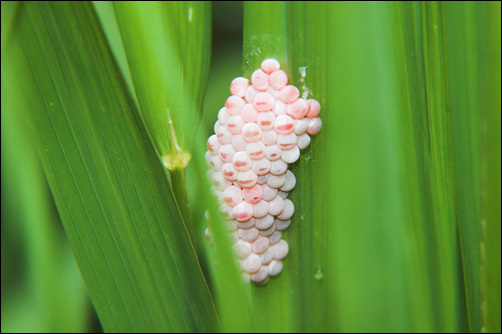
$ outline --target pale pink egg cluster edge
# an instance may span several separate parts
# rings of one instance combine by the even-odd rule
[[[213,183],[212,191],[217,195],[220,205],[220,209],[228,223],[228,228],[234,243],[233,247],[240,264],[244,281],[251,280],[259,284],[265,284],[270,276],[278,275],[283,269],[282,260],[289,252],[288,244],[282,237],[282,232],[290,225],[295,205],[286,197],[296,184],[295,176],[288,169],[288,164],[297,161],[300,155],[300,150],[306,148],[310,143],[310,136],[320,132],[322,123],[318,115],[320,111],[320,103],[312,98],[308,100],[301,98],[298,88],[288,84],[288,78],[276,59],[267,59],[262,62],[261,67],[253,73],[250,86],[247,78],[239,77],[234,79],[230,87],[231,95],[219,112],[214,128],[215,133],[207,141],[206,161],[210,167],[209,176]],[[210,241],[210,231],[206,228],[206,238]]]

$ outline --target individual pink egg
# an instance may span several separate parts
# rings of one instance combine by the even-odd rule
[[[236,77],[232,82],[230,86],[230,90],[231,94],[237,96],[241,98],[244,97],[246,90],[249,86],[249,82],[248,79],[241,77]]]
[[[287,172],[288,164],[284,162],[285,161],[279,159],[271,162],[270,171],[271,174],[276,175],[281,175]]]
[[[243,264],[243,268],[247,273],[252,274],[258,272],[262,265],[260,257],[256,254],[252,253],[244,260]]]
[[[273,260],[272,260],[270,264],[268,266],[268,274],[271,276],[277,276],[281,272],[283,268],[283,264],[281,261]]]
[[[252,104],[248,103],[243,107],[241,112],[241,116],[244,122],[248,123],[252,123],[256,122],[258,116],[258,112],[254,107]]]
[[[317,117],[320,112],[321,107],[318,101],[314,99],[310,99],[307,101],[308,105],[308,111],[306,115],[308,118],[312,118]]]
[[[270,170],[271,165],[270,160],[266,159],[267,158],[263,158],[259,160],[254,160],[251,168],[253,172],[259,176],[263,176],[269,172]],[[259,183],[260,179],[258,182]]]
[[[286,180],[286,174],[281,174],[283,175],[269,175],[269,177],[267,183],[270,187],[276,188],[278,189],[282,187],[285,184]]]
[[[291,200],[287,199],[285,199],[284,202],[284,209],[281,214],[277,216],[278,219],[283,220],[287,220],[291,218],[294,212],[294,205]]]
[[[222,191],[231,185],[229,181],[224,178],[221,172],[212,172],[211,175],[211,180],[216,187],[218,189]]]
[[[279,95],[280,100],[286,103],[291,103],[298,99],[299,95],[299,91],[298,88],[292,85],[288,85],[280,90]]]
[[[305,133],[307,129],[308,125],[308,119],[306,118],[303,118],[299,119],[295,119],[294,124],[294,133],[299,136]]]
[[[235,220],[237,221],[234,221],[236,226],[240,229],[248,229],[252,228],[255,224],[256,221],[255,218],[250,218],[248,221],[242,222]]]
[[[283,150],[282,154],[281,159],[287,163],[293,163],[297,161],[299,159],[300,155],[300,151],[298,147],[298,146],[295,145],[292,149],[287,150]]]
[[[234,186],[229,187],[223,191],[223,198],[227,204],[233,207],[241,203],[243,199],[242,197],[242,193],[240,189]]]
[[[261,91],[265,91],[269,86],[269,82],[268,75],[264,72],[261,70],[257,70],[252,74],[251,81],[252,79],[252,84],[255,89]]]
[[[285,72],[281,70],[274,71],[276,72],[271,73],[269,78],[271,87],[274,89],[279,90],[283,89],[286,86],[288,82],[288,78]]]
[[[274,128],[277,132],[278,133],[282,135],[286,135],[292,133],[294,129],[294,122],[293,118],[288,115],[280,115],[276,117],[274,125]]]
[[[273,216],[275,216],[279,215],[283,212],[284,208],[284,201],[280,196],[276,196],[273,200],[269,202],[269,214]]]
[[[291,219],[285,220],[276,219],[275,218],[274,223],[276,226],[276,230],[278,231],[282,231],[286,229],[290,226],[291,222]]]
[[[288,254],[289,250],[289,248],[287,243],[285,240],[281,240],[276,244],[271,246],[272,249],[274,253],[274,259],[277,260],[282,260]]]
[[[252,249],[252,247],[250,243],[239,239],[233,247],[234,251],[239,258],[244,259],[248,257],[251,253]]]
[[[264,284],[268,281],[268,268],[265,268],[263,265],[256,274],[251,275],[251,280],[256,283],[259,284],[263,285]]]
[[[253,102],[255,96],[259,91],[252,87],[254,86],[249,86],[246,91],[245,96],[245,101],[248,103],[253,103]]]
[[[227,126],[223,126],[219,127],[218,131],[216,131],[216,135],[219,142],[223,145],[228,144],[231,142],[232,138],[232,133],[230,133],[226,127]]]
[[[214,132],[217,133],[218,133],[220,128],[223,127],[221,123],[218,121],[216,121],[214,125]]]
[[[262,185],[266,184],[269,175],[267,174],[263,174],[265,175],[259,175],[258,177],[258,181],[257,183],[261,185]]]
[[[287,114],[291,116],[292,118],[296,119],[300,119],[304,118],[307,113],[308,109],[308,105],[306,101],[305,100],[300,98],[293,102],[288,104],[287,107]]]
[[[255,123],[246,123],[242,128],[242,137],[248,142],[256,142],[260,140],[262,136],[262,129]]]
[[[216,121],[214,125],[214,132],[217,134],[219,131],[222,126],[223,128],[223,125],[218,121]]]
[[[253,206],[250,204],[246,202],[242,202],[234,207],[233,208],[233,215],[235,219],[241,222],[243,222],[247,221],[251,219],[253,215]]]
[[[273,129],[274,125],[275,118],[276,118],[273,112],[269,111],[269,112],[260,112],[257,118],[257,123],[259,127],[263,130],[269,130]]]
[[[233,164],[234,163],[224,163],[222,167],[222,173],[225,179],[231,182],[236,181],[238,172],[235,168]]]
[[[267,250],[259,255],[261,259],[262,263],[262,265],[266,265],[270,263],[273,259],[273,250],[269,247],[268,246]]]
[[[279,148],[277,144],[273,144],[275,145],[267,146],[266,148],[265,157],[270,160],[273,161],[281,158],[282,154],[282,150]]]
[[[243,240],[248,242],[252,242],[255,240],[256,240],[260,233],[259,234],[260,231],[256,228],[250,228],[248,229],[239,229],[238,232],[239,237]]]
[[[272,95],[263,92],[259,92],[254,96],[253,103],[254,108],[258,111],[261,112],[272,110],[274,106],[275,102],[275,100]]]
[[[284,185],[280,188],[281,191],[288,192],[292,190],[296,184],[296,179],[293,173],[289,170],[286,173],[286,181]]]
[[[243,121],[241,116],[239,115],[233,115],[235,116],[231,116],[228,118],[226,126],[229,132],[233,134],[237,134],[241,133],[241,130],[244,124],[244,121]]]
[[[286,114],[287,110],[287,104],[281,101],[276,101],[276,102],[273,109],[272,108],[273,113],[277,116],[281,115]]]
[[[231,144],[225,144],[224,146],[223,144],[219,151],[219,155],[222,161],[225,162],[232,162],[233,157],[235,153],[236,153]]]
[[[240,133],[238,134],[236,134],[232,135],[231,142],[232,147],[233,147],[236,152],[241,151],[245,151],[248,143],[246,142]]]
[[[253,204],[257,203],[262,199],[263,189],[262,191],[262,186],[258,184],[257,184],[250,188],[248,188],[242,189],[242,196],[247,203]]]
[[[211,168],[213,170],[217,172],[221,171],[221,169],[224,163],[219,156],[220,155],[211,155],[210,159],[209,160],[209,165]]]
[[[262,142],[267,146],[269,146],[275,144],[277,141],[278,134],[277,133],[274,129],[270,130],[264,131],[262,133]]]
[[[309,120],[309,124],[306,132],[310,135],[314,135],[318,133],[321,129],[322,125],[322,122],[320,118],[316,117]]]
[[[232,220],[233,218],[233,214],[232,207],[225,203],[224,203],[219,206],[219,209],[223,216],[226,220]],[[236,226],[232,224],[226,224],[225,227],[230,231],[234,231],[236,228]]]
[[[303,134],[298,136],[297,139],[297,145],[300,150],[305,149],[310,144],[311,140],[310,136],[306,133]]]
[[[253,172],[250,170],[248,170],[244,172],[239,172],[237,176],[237,181],[241,187],[245,188],[250,188],[254,186],[257,182],[258,176]]]
[[[259,219],[255,219],[255,225],[258,229],[263,230],[267,229],[274,224],[274,220],[273,216],[269,215]]]
[[[278,70],[279,70],[280,66],[279,62],[277,60],[271,58],[264,60],[261,64],[262,71],[268,74],[272,73]]]
[[[252,251],[258,254],[264,253],[269,247],[269,240],[268,238],[261,235],[254,241],[251,244]]]
[[[211,135],[213,136],[210,136],[207,142],[207,147],[208,151],[212,154],[217,155],[221,146],[221,144],[219,143],[217,138],[216,135]]]
[[[259,202],[253,205],[253,217],[257,218],[258,219],[263,218],[268,215],[269,210],[269,206],[268,202],[264,201],[265,200],[260,200]]]
[[[225,106],[227,111],[229,115],[238,115],[240,112],[245,103],[245,101],[241,98],[237,96],[230,96],[226,101]]]
[[[248,170],[251,169],[252,163],[252,161],[246,153],[247,152],[236,152],[233,157],[232,162],[236,170],[240,172],[243,172]]]
[[[276,244],[278,242],[282,239],[282,232],[277,230],[270,236],[269,237],[269,241],[270,245]]]
[[[296,146],[297,138],[296,134],[292,132],[293,133],[291,133],[287,135],[279,135],[277,141],[277,145],[283,150],[287,150],[291,149]]]
[[[246,151],[250,158],[254,160],[258,160],[262,159],[265,155],[266,147],[262,142],[257,142],[255,143],[249,143],[246,148]]]
[[[273,225],[268,229],[264,230],[260,230],[260,235],[265,236],[267,237],[271,235],[275,232],[276,228],[275,224],[271,224]]]
[[[229,116],[228,112],[227,112],[225,107],[223,107],[219,110],[218,115],[218,121],[221,125],[225,125],[227,120]],[[216,130],[215,133],[217,132]]]
[[[264,200],[269,201],[273,200],[277,195],[278,193],[278,189],[276,188],[271,187],[266,184],[262,185],[262,192],[263,192],[262,196]]]

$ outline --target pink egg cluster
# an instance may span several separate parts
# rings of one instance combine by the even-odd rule
[[[252,74],[250,86],[248,79],[241,77],[235,78],[230,85],[231,96],[226,100],[225,106],[218,112],[218,119],[214,127],[215,134],[208,139],[206,158],[208,164],[211,168],[209,172],[214,185],[214,190],[220,202],[220,210],[228,221],[228,227],[234,242],[234,249],[243,270],[243,279],[261,284],[267,283],[269,276],[276,276],[283,270],[282,260],[289,252],[288,243],[282,239],[282,232],[290,225],[295,205],[286,197],[296,184],[295,176],[288,169],[288,165],[298,160],[301,150],[310,144],[310,136],[320,132],[322,123],[318,115],[320,111],[320,103],[314,99],[301,99],[299,89],[292,85],[288,85],[288,78],[276,59],[267,59],[262,62],[261,67]],[[210,232],[206,229],[206,236],[210,241]]]

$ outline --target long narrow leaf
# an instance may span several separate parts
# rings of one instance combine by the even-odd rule
[[[479,275],[480,213],[481,198],[480,193],[480,119],[481,115],[480,108],[479,66],[480,53],[479,48],[480,37],[482,30],[476,16],[476,8],[479,4],[471,2],[444,2],[445,23],[445,50],[447,65],[448,94],[451,111],[452,137],[452,144],[456,186],[456,207],[464,276],[467,307],[471,332],[477,332],[481,329]]]
[[[128,2],[115,2],[114,6],[128,61],[136,94],[143,120],[166,167],[171,173],[171,184],[181,212],[193,240],[193,227],[191,221],[184,175],[186,166],[190,160],[193,135],[199,124],[206,85],[209,71],[210,49],[210,2],[175,1],[171,2],[150,2],[130,1]]]
[[[161,165],[132,101],[128,96],[127,89],[111,56],[91,3],[50,3],[23,3],[15,28],[16,39],[9,47],[9,53],[1,59],[9,65],[8,79],[14,84],[30,120],[40,158],[71,245],[93,302],[105,331],[212,331],[216,323],[214,307],[192,246]]]
[[[1,115],[2,137],[2,193],[7,196],[2,196],[2,235],[16,242],[10,245],[2,239],[2,266],[5,259],[19,262],[21,273],[2,267],[2,282],[12,279],[21,283],[17,289],[2,290],[4,300],[8,300],[2,307],[2,332],[19,332],[21,328],[26,332],[83,332],[89,330],[89,302],[84,284],[70,250],[65,236],[59,223],[59,218],[54,208],[52,199],[26,123],[26,118],[18,100],[19,96],[6,75],[9,71],[2,61],[2,111]],[[16,233],[22,236],[21,240],[15,238]]]
[[[483,324],[482,330],[486,332],[501,332],[501,326],[501,178],[501,28],[501,2],[484,2],[480,9],[478,18],[482,28],[480,36],[480,53],[482,54],[481,69],[482,133],[482,166],[481,170],[482,188],[482,229],[481,260],[482,290],[483,300],[482,304]]]

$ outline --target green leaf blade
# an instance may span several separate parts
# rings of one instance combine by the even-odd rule
[[[8,60],[21,75],[11,76],[25,104],[24,108],[29,116],[44,169],[73,250],[94,305],[106,331],[212,331],[216,324],[216,316],[211,296],[203,278],[195,253],[159,160],[132,102],[127,93],[127,89],[111,56],[92,6],[88,3],[41,4],[27,3],[22,6],[15,28],[18,39],[11,47]]]
[[[202,111],[202,105],[209,71],[210,49],[210,2],[131,2],[115,2],[114,6],[130,68],[137,97],[144,120],[160,155],[174,159],[169,169],[173,169],[178,164],[176,154],[190,154],[193,141],[193,134],[197,128]]]
[[[501,60],[501,2],[483,2],[479,9],[479,22],[481,22],[480,49],[482,57],[481,66],[482,71],[481,80],[482,122],[482,141],[481,180],[482,212],[481,275],[482,302],[481,307],[483,326],[481,330],[485,332],[501,332],[501,326],[501,191]]]

